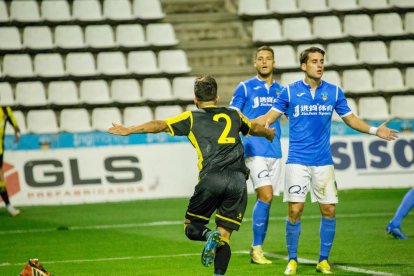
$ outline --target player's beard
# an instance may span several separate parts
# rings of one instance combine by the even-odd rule
[[[272,71],[266,72],[268,73],[263,73],[259,71],[258,70],[258,75],[262,78],[264,79],[268,77],[272,74]]]

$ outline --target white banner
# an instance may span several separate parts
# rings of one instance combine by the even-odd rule
[[[149,144],[71,149],[25,150],[5,151],[5,174],[7,186],[14,205],[70,204],[141,199],[176,197],[188,197],[192,195],[198,176],[196,153],[190,143],[167,143],[163,144]],[[335,171],[339,189],[405,187],[414,186],[414,133],[400,136],[398,141],[388,142],[366,135],[333,137],[331,142],[336,170]],[[288,143],[287,139],[282,139],[283,152],[286,158]],[[253,192],[251,184],[248,184],[249,192]]]

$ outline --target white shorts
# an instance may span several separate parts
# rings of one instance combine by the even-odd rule
[[[273,189],[273,194],[278,196],[280,193],[281,182],[282,176],[281,174],[282,170],[282,159],[276,158],[271,158],[256,156],[252,157],[246,157],[245,160],[246,165],[250,170],[250,179],[253,185],[254,190],[261,187],[270,185]]]
[[[285,183],[284,198],[284,202],[305,202],[308,191],[311,191],[311,201],[323,204],[334,204],[338,203],[338,198],[337,187],[334,172],[334,165],[316,166],[307,166],[296,164],[287,164],[286,167]]]

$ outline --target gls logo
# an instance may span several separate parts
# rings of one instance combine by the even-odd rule
[[[25,179],[27,184],[32,187],[44,187],[59,186],[65,184],[65,176],[62,163],[60,160],[52,159],[48,159],[44,160],[35,160],[26,162],[24,166]],[[134,183],[142,180],[142,171],[137,165],[139,162],[138,158],[134,156],[119,156],[115,157],[109,157],[104,160],[104,166],[106,171],[110,173],[106,176],[106,180],[111,183]],[[97,178],[81,179],[80,170],[77,159],[69,159],[71,177],[73,185],[97,184],[101,184],[102,182],[101,178]],[[124,178],[116,177],[116,172],[129,172],[132,177]],[[43,174],[43,180],[36,179],[36,175],[38,176],[39,169]],[[130,167],[125,165],[126,161],[130,163]],[[122,162],[122,165],[116,164]]]
[[[399,139],[394,142],[396,143],[391,143],[381,140],[371,141],[368,147],[369,154],[366,153],[363,142],[357,141],[350,142],[351,149],[353,153],[355,166],[356,169],[363,169],[372,168],[381,169],[389,167],[391,164],[393,159],[403,168],[407,168],[414,167],[414,140]],[[331,144],[332,154],[335,160],[335,169],[340,170],[344,170],[350,167],[352,162],[351,158],[352,154],[348,155],[345,151],[348,149],[349,143],[343,142],[335,142]],[[369,156],[369,160],[367,160],[367,156]]]

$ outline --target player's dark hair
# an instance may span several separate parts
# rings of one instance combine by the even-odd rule
[[[272,53],[272,57],[274,58],[274,50],[270,47],[265,45],[263,46],[262,46],[258,48],[257,48],[256,52],[254,56],[254,60],[255,59],[257,58],[257,54],[261,51],[268,51]]]
[[[212,76],[208,75],[201,75],[195,79],[194,88],[194,93],[197,100],[205,102],[214,100],[217,96],[217,85],[216,81]]]
[[[310,47],[301,52],[300,56],[299,57],[300,64],[306,63],[308,59],[309,55],[309,53],[320,53],[324,56],[325,55],[325,51],[317,47]]]

